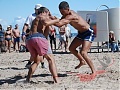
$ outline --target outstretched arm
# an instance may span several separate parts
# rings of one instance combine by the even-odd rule
[[[54,24],[55,26],[60,27],[64,25],[69,24],[71,21],[76,20],[77,20],[77,17],[70,15],[69,15],[65,17],[62,17],[60,21],[58,23]]]
[[[49,26],[59,22],[59,19],[53,19],[53,20],[50,18],[46,19],[46,17],[41,17],[40,19],[42,24],[46,26]]]

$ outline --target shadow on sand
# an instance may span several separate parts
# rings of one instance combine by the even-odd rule
[[[4,83],[13,84],[17,82],[19,80],[24,79],[28,76],[24,76],[18,75],[13,77],[9,77],[6,79],[0,79],[0,85],[3,85]],[[39,77],[44,77],[51,76],[51,74],[40,74],[38,75],[33,75],[32,78]],[[67,74],[58,74],[58,77],[67,77]],[[52,84],[54,82],[52,81],[44,81],[45,83]]]

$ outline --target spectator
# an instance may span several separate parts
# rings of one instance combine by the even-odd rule
[[[65,25],[66,27],[65,26],[66,38],[66,46],[68,49],[68,43],[70,37],[71,39],[71,33],[70,26],[69,28],[67,24]]]
[[[4,44],[5,40],[5,33],[4,28],[3,30],[1,23],[0,25],[0,51],[2,51],[0,52],[5,51],[5,42]],[[3,49],[4,47],[4,50]]]
[[[18,28],[18,24],[16,24],[14,29],[13,32],[14,44],[14,52],[16,50],[17,52],[16,48],[16,44],[17,42],[18,50],[19,52],[20,48],[19,50],[20,46],[20,30]]]
[[[113,31],[110,31],[109,34],[109,45],[111,49],[112,52],[118,52],[119,50],[118,44],[117,43],[115,39],[115,36]]]
[[[56,30],[54,26],[52,24],[50,27],[50,31],[49,35],[51,48],[53,50],[52,42],[54,45],[54,49],[56,52]]]
[[[1,23],[0,26],[0,44],[3,42],[5,37],[4,36],[5,33],[4,28],[3,30]]]
[[[59,34],[60,34],[59,38],[60,42],[59,41],[58,49],[61,47],[63,49],[62,46],[64,42],[65,53],[66,51],[67,53],[67,47],[66,40],[66,36],[65,25],[64,25],[60,27],[59,30]],[[64,50],[62,50],[62,51],[63,51]]]
[[[11,51],[10,50],[11,46],[12,34],[10,27],[11,26],[8,26],[6,31],[5,34],[5,46],[6,44],[8,51],[9,49],[9,54]]]

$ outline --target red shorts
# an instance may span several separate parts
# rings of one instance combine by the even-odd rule
[[[32,38],[28,40],[27,39],[26,45],[31,55],[31,56],[36,57],[37,55],[42,56],[44,56],[46,53],[47,55],[48,49],[49,44],[47,39],[46,38],[38,37],[34,37],[36,38]]]

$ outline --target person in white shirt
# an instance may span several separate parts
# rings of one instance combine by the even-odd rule
[[[25,42],[25,37],[26,39],[25,34],[26,30],[29,28],[31,28],[32,22],[36,17],[38,13],[38,9],[43,6],[40,4],[36,4],[35,7],[35,13],[32,14],[28,16],[23,27],[22,38],[23,42]]]
[[[38,14],[38,9],[43,6],[40,4],[36,4],[34,10],[35,8],[35,13],[32,14],[28,16],[23,27],[22,34],[22,38],[23,42],[25,42],[26,36],[25,37],[26,33],[26,30],[31,28],[32,22],[36,17]],[[32,62],[33,62],[33,58],[31,56],[30,59],[26,65],[27,69],[28,68],[30,67]],[[43,60],[42,59],[41,66],[43,68],[45,68]],[[39,59],[39,56],[38,57]]]
[[[68,40],[71,36],[71,32],[70,27],[68,27],[67,23],[65,26],[66,38],[66,46],[68,49]]]

